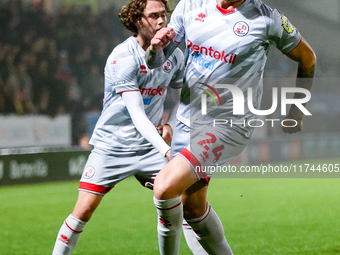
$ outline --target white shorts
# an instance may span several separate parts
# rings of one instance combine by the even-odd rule
[[[133,175],[144,187],[153,188],[153,182],[158,172],[167,164],[168,160],[163,156],[156,149],[126,152],[118,151],[113,151],[101,148],[95,147],[91,152],[89,156],[80,181],[79,190],[85,191],[97,194],[103,195],[107,193],[118,183],[124,179]]]
[[[207,129],[205,126],[200,129],[193,130],[182,122],[177,121],[171,146],[172,158],[178,154],[184,157],[194,170],[197,178],[206,180],[207,183],[213,174],[206,170],[208,166],[223,165],[232,158],[240,154],[250,140],[234,129],[230,128],[213,128]]]

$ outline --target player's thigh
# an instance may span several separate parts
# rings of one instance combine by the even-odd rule
[[[153,148],[154,149],[141,151],[139,152],[138,161],[138,166],[137,171],[135,175],[136,179],[140,182],[142,186],[153,189],[153,186],[154,180],[159,172],[168,162],[168,161],[164,155],[161,155],[157,149]]]
[[[177,155],[162,169],[156,177],[154,185],[154,194],[156,198],[161,200],[174,198],[183,194],[185,190],[186,190],[197,181],[196,176],[192,174],[192,170],[188,162],[181,155]]]
[[[127,152],[113,151],[100,148],[94,148],[91,152],[88,159],[83,172],[82,176],[80,180],[79,190],[82,191],[93,193],[93,194],[104,195],[110,191],[115,185],[124,179],[135,174],[137,166],[138,158],[138,152]]]
[[[193,170],[190,166],[189,162],[179,154],[183,149],[189,146],[190,140],[190,128],[183,123],[177,120],[175,128],[171,145],[171,155],[172,159],[160,172],[157,176],[155,181],[155,185],[154,194],[157,199],[167,199],[182,195],[184,191],[197,181],[196,175],[193,172]]]

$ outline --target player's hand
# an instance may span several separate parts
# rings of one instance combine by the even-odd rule
[[[285,133],[287,133],[291,134],[299,132],[303,130],[303,123],[302,119],[298,119],[294,121],[292,120],[286,120],[289,119],[295,119],[288,116],[285,117],[284,125],[289,127],[282,127],[282,131]],[[297,122],[297,126],[296,124]]]
[[[161,125],[158,125],[156,129],[161,132],[162,137],[164,141],[168,144],[171,142],[172,138],[172,129],[170,125],[168,124],[164,124],[166,125],[159,124]]]
[[[169,162],[171,159],[171,149],[169,149],[166,153],[165,157],[168,159]]]
[[[150,46],[152,51],[156,52],[160,52],[162,50],[172,42],[174,41],[176,35],[173,29],[171,28],[166,27],[161,29],[160,29],[151,40],[151,44]]]

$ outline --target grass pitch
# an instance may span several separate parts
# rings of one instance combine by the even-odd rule
[[[262,254],[276,255],[301,254],[309,255],[340,254],[340,178],[332,179],[218,179],[212,179],[209,189],[209,201],[223,222],[227,239],[232,248],[235,255]],[[77,198],[77,192],[78,182],[64,182],[4,187],[0,188],[0,255],[42,255],[51,254],[57,233],[63,221],[72,210]],[[159,254],[158,249],[156,227],[156,212],[152,200],[152,192],[144,188],[133,178],[128,178],[117,186],[105,197],[85,229],[73,254],[84,255],[112,254],[133,255],[143,254],[154,255]],[[191,254],[182,236],[180,254]],[[340,163],[340,159],[329,159],[326,163]],[[319,164],[320,160],[314,162]]]

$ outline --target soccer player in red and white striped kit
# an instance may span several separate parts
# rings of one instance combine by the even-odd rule
[[[224,125],[212,127],[213,119],[227,119],[237,123],[242,123],[246,120],[256,120],[256,116],[245,106],[244,114],[233,115],[233,97],[230,90],[214,87],[218,84],[232,84],[245,95],[250,86],[253,92],[252,97],[253,106],[258,109],[261,101],[262,93],[262,78],[269,48],[272,44],[285,55],[298,63],[298,67],[296,87],[301,88],[309,92],[312,86],[316,62],[315,53],[300,33],[289,21],[286,16],[259,0],[180,0],[173,13],[168,27],[161,30],[154,36],[146,55],[148,66],[153,69],[163,64],[174,49],[184,40],[186,45],[186,69],[180,104],[177,113],[177,121],[171,146],[172,159],[157,175],[154,186],[154,200],[158,214],[158,236],[161,254],[173,255],[178,254],[182,220],[183,216],[196,233],[196,237],[208,254],[232,255],[232,251],[226,240],[223,227],[218,217],[207,200],[208,185],[212,174],[196,170],[205,166],[222,165],[242,151],[249,140],[254,129],[250,126],[235,125],[231,127]],[[301,131],[303,127],[303,113],[296,105],[292,105],[286,117],[286,127],[282,127],[285,133],[293,133]],[[201,114],[201,97],[208,89],[215,90],[222,105],[216,106],[210,97],[207,101],[206,114]],[[295,93],[295,98],[303,100],[304,93]]]
[[[60,255],[71,254],[77,243],[84,228],[104,196],[118,183],[128,177],[134,175],[143,186],[151,187],[155,176],[170,159],[170,148],[168,144],[171,140],[173,128],[176,120],[175,115],[178,104],[175,104],[169,115],[167,122],[163,126],[162,119],[165,99],[167,92],[171,93],[174,102],[179,102],[179,98],[182,84],[184,66],[183,53],[178,49],[172,53],[168,60],[159,68],[151,70],[147,67],[145,60],[145,50],[150,46],[150,41],[157,31],[166,26],[169,9],[167,0],[132,0],[120,11],[120,18],[124,25],[135,34],[114,49],[108,58],[105,68],[105,93],[103,103],[103,110],[94,130],[90,142],[94,147],[89,156],[80,181],[78,199],[72,213],[66,218],[59,231],[53,251],[53,255]],[[162,130],[162,136],[157,132]]]

